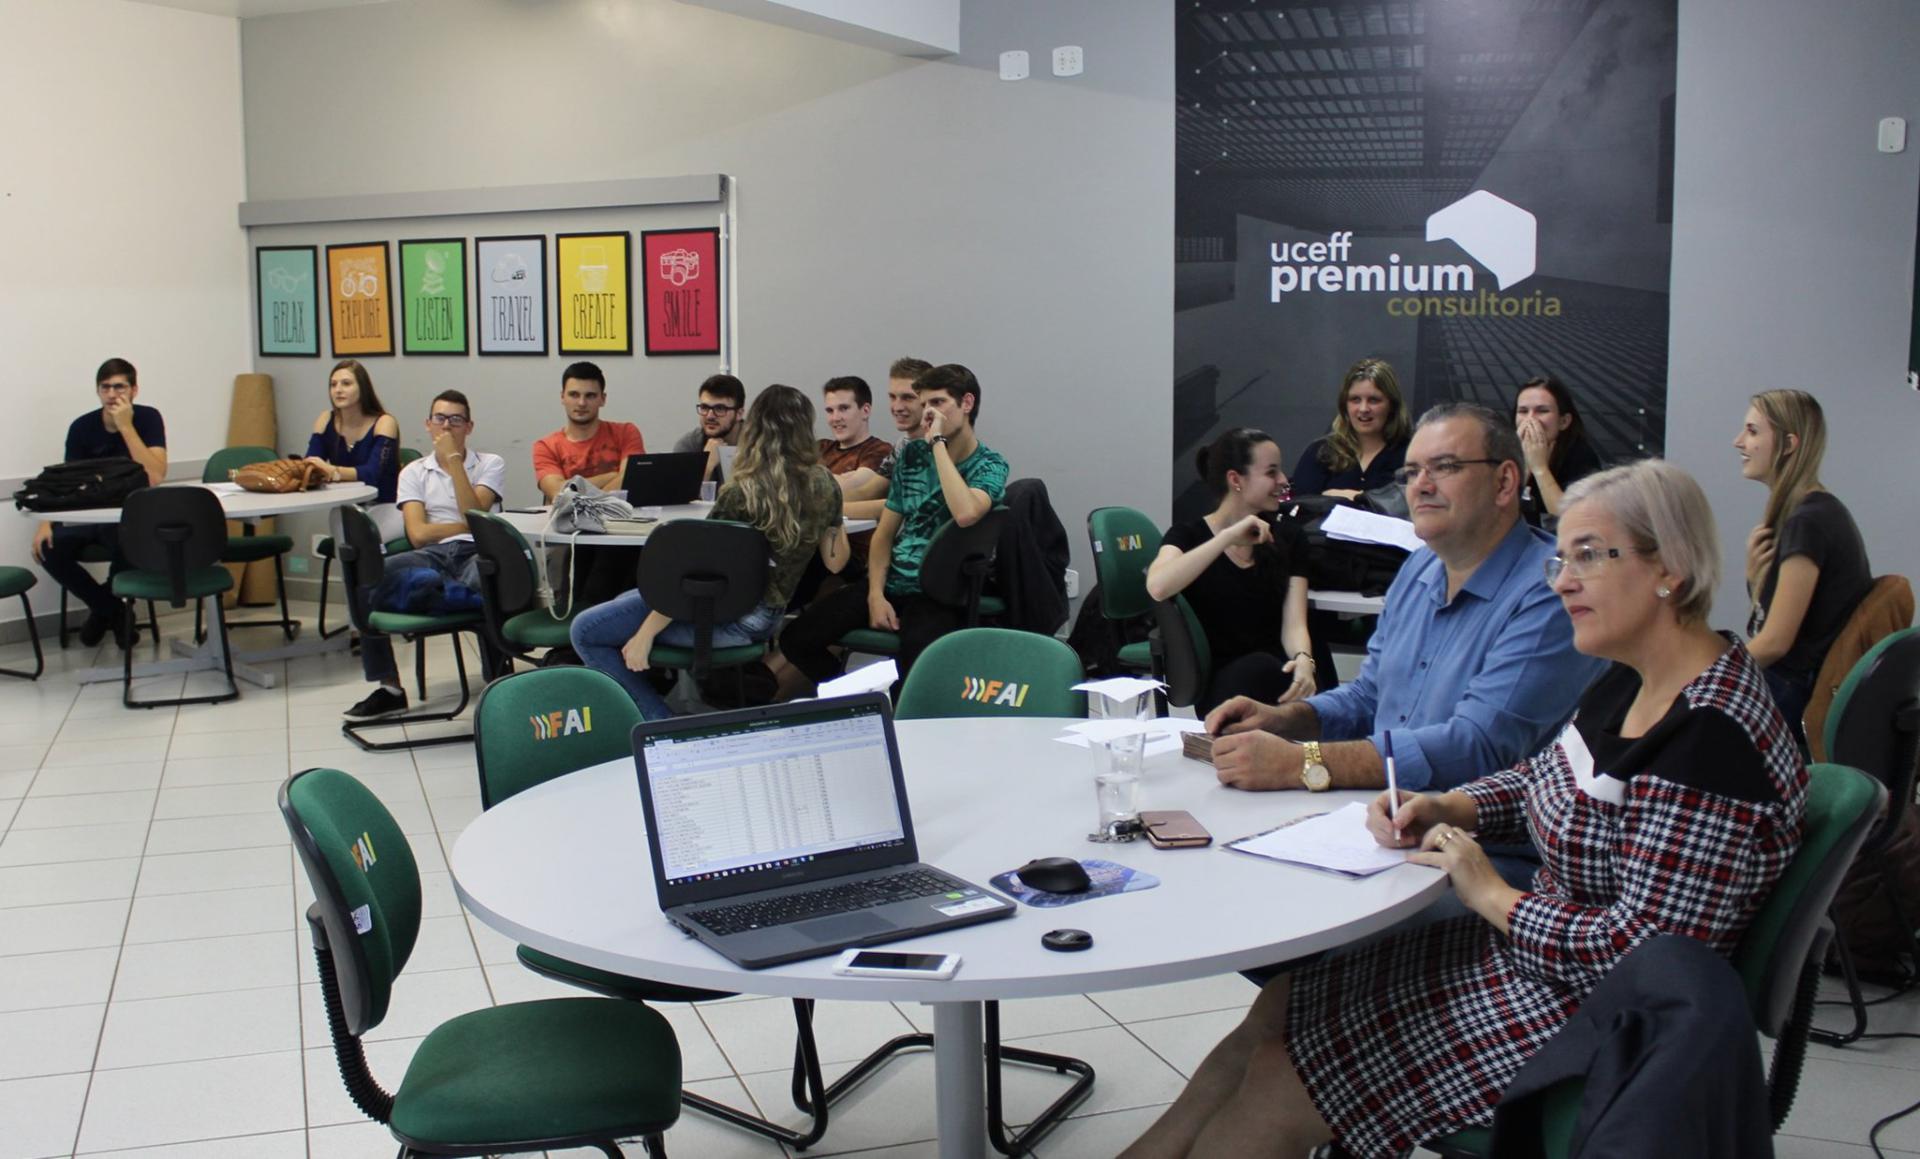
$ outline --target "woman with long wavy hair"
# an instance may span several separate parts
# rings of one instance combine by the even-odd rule
[[[766,590],[757,608],[739,620],[714,627],[713,647],[736,647],[768,640],[781,623],[788,601],[808,562],[816,553],[831,573],[841,571],[850,553],[841,512],[841,493],[832,475],[819,462],[812,403],[803,392],[776,383],[758,394],[746,415],[730,478],[721,488],[709,517],[743,522],[765,533],[774,557]],[[573,647],[587,664],[609,674],[624,686],[648,720],[674,715],[664,699],[644,677],[655,641],[676,647],[692,646],[693,627],[649,609],[638,591],[632,590],[580,614],[570,631]]]
[[[1802,719],[1826,653],[1872,584],[1872,573],[1861,533],[1847,508],[1823,486],[1818,475],[1826,443],[1825,416],[1816,398],[1799,390],[1773,390],[1754,395],[1733,445],[1740,456],[1742,477],[1766,484],[1769,492],[1762,519],[1747,540],[1746,577],[1751,604],[1748,648],[1803,749],[1807,746]]]
[[[1382,358],[1361,358],[1343,376],[1329,433],[1306,446],[1291,476],[1294,494],[1324,494],[1349,499],[1392,482],[1394,473],[1403,465],[1412,427],[1394,368]]]

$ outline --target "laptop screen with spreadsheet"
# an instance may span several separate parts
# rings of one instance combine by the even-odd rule
[[[706,899],[914,860],[911,830],[885,698],[869,695],[642,724],[635,731],[635,749],[662,903]]]

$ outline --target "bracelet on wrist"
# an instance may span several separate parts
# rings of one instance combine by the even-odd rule
[[[929,440],[930,444],[943,446],[947,445],[949,441],[949,436],[942,434],[931,436]]]

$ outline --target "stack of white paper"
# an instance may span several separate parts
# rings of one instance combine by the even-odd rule
[[[1334,508],[1321,523],[1321,530],[1331,539],[1398,547],[1411,552],[1423,546],[1409,520],[1399,519],[1342,505]]]
[[[1357,877],[1370,876],[1405,863],[1406,851],[1381,847],[1366,827],[1368,804],[1355,801],[1338,810],[1303,820],[1288,826],[1228,843],[1224,848]]]

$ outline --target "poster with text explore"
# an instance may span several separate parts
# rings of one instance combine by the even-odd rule
[[[546,324],[546,238],[542,235],[475,238],[475,311],[478,333],[478,352],[482,355],[546,355],[548,351]]]
[[[402,353],[464,355],[467,351],[466,285],[466,260],[464,239],[423,239],[400,241],[400,263],[402,283]]]
[[[560,354],[612,353],[632,353],[629,260],[630,233],[556,234],[557,310]]]
[[[263,247],[256,248],[256,290],[258,350],[261,356],[318,357],[320,353],[318,317],[318,254],[314,246]]]
[[[646,354],[719,354],[721,285],[718,228],[698,229],[644,232],[641,269]]]
[[[386,241],[327,246],[327,274],[331,313],[331,346],[335,358],[360,355],[390,355],[394,353],[389,255]]]

